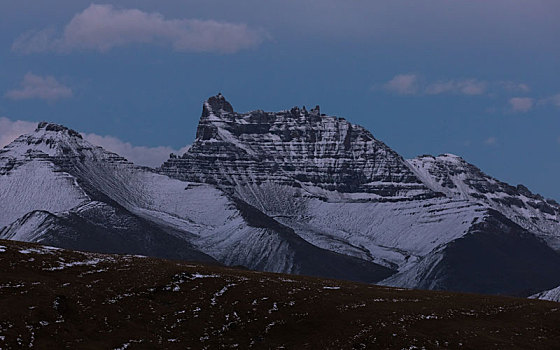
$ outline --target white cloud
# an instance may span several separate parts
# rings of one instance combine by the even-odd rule
[[[154,167],[160,166],[163,162],[169,158],[170,153],[181,155],[187,151],[189,146],[184,147],[178,150],[170,147],[161,146],[155,147],[136,146],[112,136],[102,136],[91,133],[82,135],[85,139],[93,144],[101,146],[107,150],[111,151],[118,154],[139,165]],[[21,135],[33,132],[36,128],[38,123],[18,120],[14,121],[4,117],[0,117],[0,148],[4,147]]]
[[[23,80],[20,84],[20,87],[9,91],[4,96],[13,100],[36,99],[40,99],[49,101],[53,101],[59,99],[72,97],[73,93],[71,89],[57,81],[54,77],[50,76],[40,77],[42,76],[35,75],[30,72],[24,76]]]
[[[154,167],[160,166],[163,162],[169,158],[170,153],[174,153],[180,155],[184,154],[188,150],[189,146],[176,150],[170,147],[160,146],[154,147],[136,146],[112,136],[102,136],[92,133],[88,134],[82,133],[82,137],[93,144],[101,146],[107,150],[118,154],[126,158],[136,164]]]
[[[497,138],[493,136],[490,137],[488,137],[485,141],[484,139],[484,144],[489,145],[495,145],[497,142]]]
[[[424,88],[424,92],[429,95],[436,95],[440,94],[449,93],[469,95],[480,95],[486,92],[488,83],[474,79],[467,79],[465,80],[458,80],[440,81],[428,85]]]
[[[557,107],[560,108],[560,93],[555,95],[550,98],[551,103]]]
[[[498,85],[502,87],[504,90],[512,92],[521,92],[526,93],[530,91],[530,87],[527,84],[514,82],[512,81],[501,81],[497,83],[499,84]]]
[[[488,81],[471,78],[467,79],[454,79],[440,80],[433,82],[428,81],[415,74],[399,74],[383,85],[384,89],[391,92],[402,95],[435,95],[450,94],[474,96],[477,95],[489,95],[502,94],[510,92],[527,92],[531,90],[527,84],[510,81]]]
[[[552,105],[558,108],[560,108],[560,93],[546,98],[543,98],[538,101],[538,105]]]
[[[410,95],[418,93],[418,79],[417,75],[413,74],[399,74],[394,77],[388,82],[384,86],[385,89],[392,92],[403,95]]]
[[[13,121],[5,117],[0,117],[0,148],[4,147],[21,135],[31,132],[37,127],[37,122],[19,121]]]
[[[514,97],[509,100],[509,104],[511,108],[512,111],[518,113],[524,113],[529,111],[533,108],[535,101],[533,98],[525,97]]]
[[[559,108],[560,108],[560,94],[557,94],[553,96],[548,100],[550,100],[552,104]]]
[[[248,28],[245,24],[239,24],[209,20],[185,19],[167,19],[159,13],[149,13],[136,9],[118,9],[111,5],[102,5],[92,4],[87,8],[73,17],[59,37],[51,27],[41,31],[24,33],[14,41],[12,47],[13,51],[25,54],[50,51],[61,52],[69,52],[75,50],[95,50],[101,52],[105,52],[113,48],[134,44],[155,44],[171,46],[175,51],[196,52],[211,52],[232,53],[258,45],[268,37],[266,33]]]

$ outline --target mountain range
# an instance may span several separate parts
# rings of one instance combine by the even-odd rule
[[[362,127],[341,118],[324,115],[317,106],[309,111],[298,107],[274,113],[260,110],[238,114],[220,93],[205,101],[193,144],[184,155],[172,155],[158,168],[141,167],[84,140],[78,132],[57,124],[42,122],[33,133],[21,136],[0,151],[0,239],[34,242],[70,249],[106,253],[139,254],[174,259],[203,261],[264,271],[309,275],[366,282],[399,287],[527,296],[560,286],[560,204],[532,193],[522,185],[512,186],[488,176],[475,166],[452,154],[405,159]]]

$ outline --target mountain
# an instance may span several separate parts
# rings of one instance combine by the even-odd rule
[[[341,118],[320,115],[319,106],[309,111],[295,107],[289,110],[276,113],[257,111],[241,114],[234,112],[231,105],[221,94],[210,98],[204,103],[202,115],[196,134],[196,140],[189,151],[182,156],[169,159],[161,168],[162,173],[185,180],[216,184],[224,188],[254,184],[271,183],[302,188],[309,192],[318,194],[334,192],[350,193],[369,198],[404,198],[429,197],[434,195],[414,174],[401,156],[372,136],[370,132]]]
[[[165,195],[166,186],[179,185],[182,191],[184,184],[174,184],[165,177],[135,166],[116,154],[108,152],[87,142],[75,131],[62,126],[43,122],[39,124],[34,133],[20,137],[0,151],[0,228],[0,237],[49,244],[72,249],[82,249],[113,253],[148,253],[160,257],[214,261],[210,257],[195,249],[184,240],[176,238],[174,234],[133,213],[142,201],[148,200],[151,195]]]
[[[384,281],[384,284],[411,288],[466,291],[474,293],[505,294],[526,296],[552,285],[560,272],[560,255],[531,233],[509,220],[498,212],[491,211],[485,219],[471,226],[467,234],[431,252],[411,269],[397,274]]]
[[[291,229],[273,221],[252,207],[211,186],[175,180],[144,167],[138,167],[119,156],[88,143],[75,131],[52,123],[40,123],[34,133],[21,136],[0,152],[0,227],[5,226],[0,232],[2,238],[37,242],[67,248],[109,253],[142,254],[168,258],[213,261],[268,271],[299,273],[374,282],[391,275],[390,269],[356,257],[347,256],[313,246],[295,234]]]
[[[528,298],[534,299],[547,300],[549,301],[560,302],[560,286],[555,288],[538,293],[531,296]]]
[[[545,199],[540,195],[531,193],[525,186],[519,185],[515,187],[484,174],[481,170],[457,156],[449,154],[445,154],[437,157],[429,156],[422,156],[408,161],[417,175],[432,190],[444,193],[449,197],[466,199],[479,202],[498,211],[519,225],[532,232],[556,250],[560,250],[560,205],[552,199]]]
[[[560,312],[557,303],[508,297],[390,288],[346,281],[259,272],[200,263],[174,261],[129,255],[109,255],[65,250],[36,244],[0,240],[0,349],[36,348],[41,349],[186,349],[190,348],[289,349],[435,349],[440,348],[463,349],[553,349],[558,347]]]
[[[221,93],[204,102],[195,141],[184,155],[173,155],[158,169],[138,167],[123,158],[84,141],[77,132],[55,124],[41,123],[35,132],[21,137],[0,151],[0,214],[0,237],[39,242],[76,249],[107,252],[122,252],[170,257],[214,260],[227,265],[240,265],[257,270],[302,274],[380,283],[394,286],[527,296],[560,285],[560,206],[520,186],[514,187],[492,178],[455,155],[427,156],[406,160],[363,128],[340,118],[321,114],[319,109],[294,108],[276,113],[260,111],[237,113]]]
[[[551,286],[559,279],[557,244],[560,234],[560,207],[555,202],[530,193],[524,186],[513,187],[492,178],[459,157],[448,154],[436,157],[425,156],[407,161],[383,143],[375,139],[370,132],[341,118],[326,116],[317,107],[309,111],[297,107],[276,113],[257,111],[237,114],[221,94],[205,101],[195,141],[183,156],[173,156],[159,168],[160,172],[175,178],[212,184],[250,204],[293,230],[307,241],[322,248],[372,261],[397,270],[397,274],[382,283],[413,288],[430,288],[523,295]],[[479,261],[491,262],[500,261],[495,268],[480,269]],[[470,263],[450,258],[460,251]],[[465,282],[452,276],[465,276]],[[527,280],[526,271],[534,278]],[[523,250],[525,244],[533,249]]]

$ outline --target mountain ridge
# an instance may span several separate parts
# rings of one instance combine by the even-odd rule
[[[44,227],[51,227],[50,232],[66,232],[66,238],[82,244],[70,247],[110,252],[119,245],[106,238],[103,248],[84,235],[99,231],[96,225],[90,227],[89,233],[81,232],[72,223],[87,216],[90,222],[105,222],[109,237],[131,237],[139,250],[142,242],[142,225],[153,228],[142,254],[166,248],[158,244],[158,236],[165,237],[162,242],[180,241],[193,256],[204,256],[227,265],[241,265],[258,270],[316,275],[410,287],[483,292],[525,296],[560,285],[560,273],[545,274],[541,271],[555,271],[560,264],[556,257],[560,248],[560,205],[531,193],[523,186],[514,187],[494,179],[456,155],[423,156],[407,160],[378,140],[368,131],[341,118],[324,115],[317,106],[310,111],[298,108],[277,112],[236,113],[230,103],[220,93],[204,102],[195,142],[183,156],[172,155],[161,167],[154,169],[137,166],[118,155],[84,141],[76,131],[51,123],[41,123],[35,133],[22,136],[0,151],[0,238],[24,236],[36,241],[46,237]],[[453,278],[452,274],[473,278],[469,272],[479,269],[475,259],[466,264],[450,256],[450,252],[467,257],[483,252],[483,259],[491,261],[508,245],[503,262],[518,254],[534,264],[512,262],[513,269],[501,264],[499,270],[483,269],[476,285]],[[43,221],[33,224],[23,219],[32,211],[50,212],[50,226]],[[497,286],[493,278],[504,271],[504,278]],[[110,218],[114,212],[124,213],[115,221]],[[437,276],[437,283],[428,283],[429,276]],[[534,278],[529,281],[524,274],[527,269]],[[483,241],[493,242],[488,247],[479,244]],[[181,255],[171,243],[169,249]],[[509,245],[507,237],[516,237]]]
[[[205,101],[195,140],[188,151],[180,157],[171,158],[159,168],[162,173],[179,179],[206,182],[228,188],[240,183],[253,183],[258,184],[271,181],[281,185],[306,187],[310,192],[335,191],[347,193],[362,192],[373,198],[398,197],[400,192],[406,192],[408,196],[428,197],[436,195],[419,181],[408,167],[403,158],[380,141],[376,140],[371,133],[360,126],[349,123],[345,119],[320,114],[318,107],[310,112],[296,107],[275,113],[258,110],[246,113],[237,113],[221,94]]]

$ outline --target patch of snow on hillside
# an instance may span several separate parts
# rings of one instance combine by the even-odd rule
[[[9,173],[0,177],[0,227],[8,225],[27,213],[36,210],[42,210],[54,213],[68,210],[82,203],[91,200],[81,188],[76,185],[74,177],[64,172],[57,171],[52,164],[37,159],[14,169]]]

